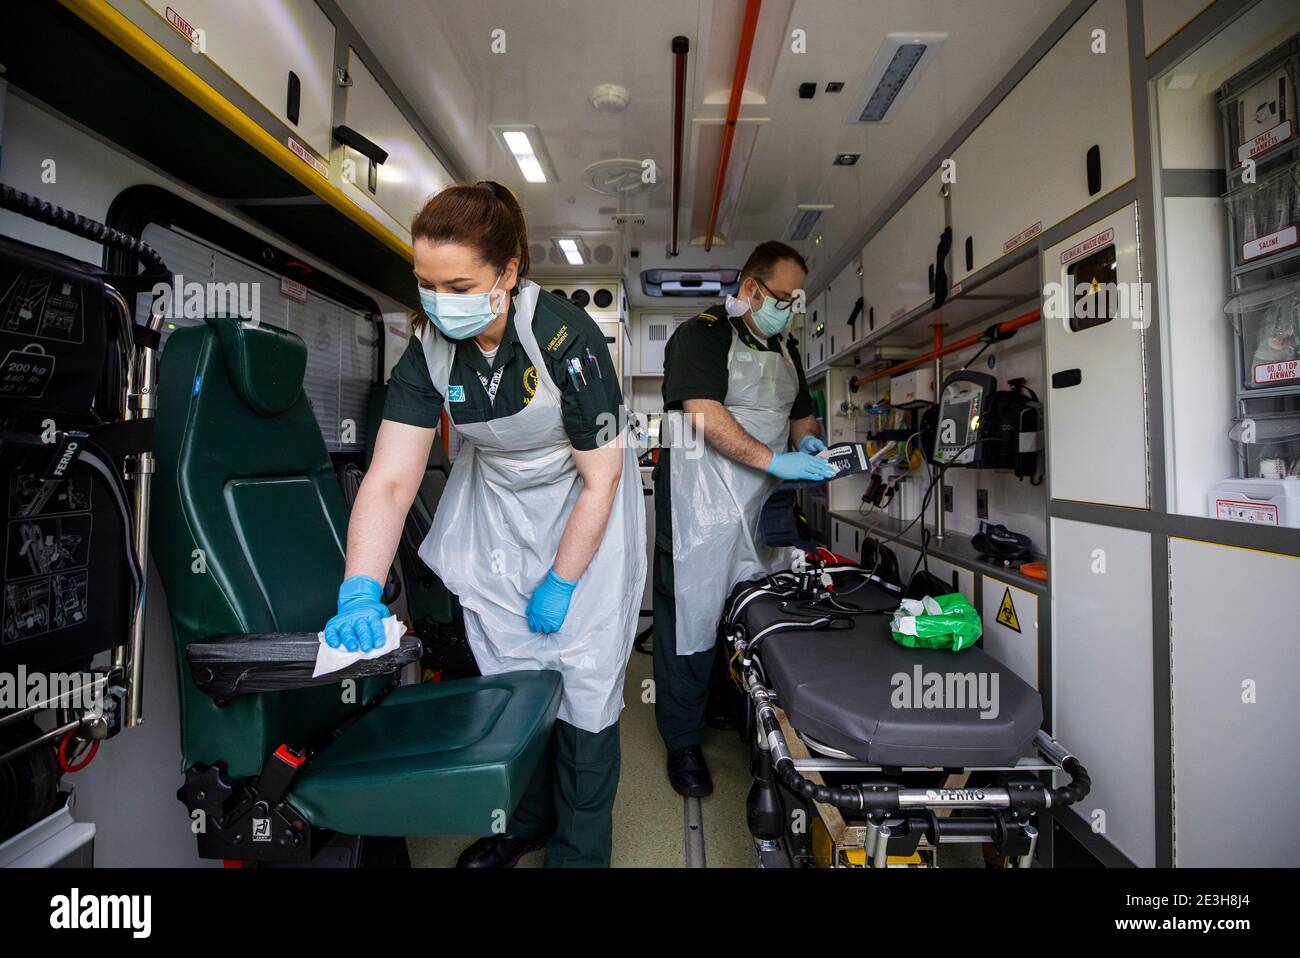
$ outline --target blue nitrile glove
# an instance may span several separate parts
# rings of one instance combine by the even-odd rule
[[[807,435],[801,439],[798,445],[799,451],[815,456],[818,453],[824,451],[828,448],[826,443],[819,437],[812,435]]]
[[[767,472],[783,480],[810,480],[814,481],[832,478],[836,473],[836,469],[827,461],[801,451],[793,451],[774,455],[767,468]]]
[[[526,616],[530,629],[535,632],[547,634],[557,632],[560,628],[567,614],[572,594],[578,584],[559,577],[552,568],[533,594],[526,608]]]
[[[382,646],[385,640],[383,621],[390,613],[388,608],[380,601],[383,589],[380,583],[367,575],[355,575],[346,579],[338,590],[338,613],[327,622],[324,631],[327,644],[335,649],[342,645],[348,652],[367,651]]]

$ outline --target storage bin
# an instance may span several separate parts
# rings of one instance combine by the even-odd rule
[[[1284,143],[1296,144],[1300,129],[1297,120],[1296,98],[1300,37],[1293,37],[1223,84],[1218,93],[1219,106],[1223,114],[1227,145],[1226,168],[1230,176],[1239,172],[1245,161],[1263,156]]]
[[[1300,410],[1245,416],[1234,421],[1228,436],[1237,445],[1242,477],[1276,480],[1291,476],[1300,476]]]
[[[1232,320],[1237,339],[1240,368],[1240,380],[1243,390],[1293,386],[1300,392],[1300,280],[1295,279],[1241,292],[1229,299],[1224,311]]]
[[[1295,250],[1300,243],[1300,162],[1294,162],[1252,184],[1247,185],[1226,195],[1224,200],[1228,207],[1234,250],[1235,267],[1255,266],[1289,250]]]

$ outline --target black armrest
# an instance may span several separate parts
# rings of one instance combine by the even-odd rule
[[[319,646],[317,633],[262,633],[215,636],[208,640],[190,643],[185,650],[194,682],[201,691],[220,703],[237,695],[331,685],[347,680],[392,674],[421,657],[421,643],[415,635],[403,636],[399,648],[381,657],[359,660],[342,669],[316,677],[312,677]]]

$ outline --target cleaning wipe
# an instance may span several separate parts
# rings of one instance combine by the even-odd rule
[[[390,615],[383,620],[385,640],[380,647],[365,652],[357,651],[349,651],[341,646],[337,648],[330,647],[325,640],[324,632],[317,633],[319,644],[313,678],[340,670],[357,661],[377,658],[395,651],[400,647],[401,640],[407,630],[406,625],[399,620],[396,615]]]

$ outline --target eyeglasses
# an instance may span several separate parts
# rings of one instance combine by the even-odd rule
[[[754,277],[756,283],[776,301],[776,308],[782,312],[787,312],[793,307],[793,300],[787,300],[780,297],[772,290],[760,279]]]

